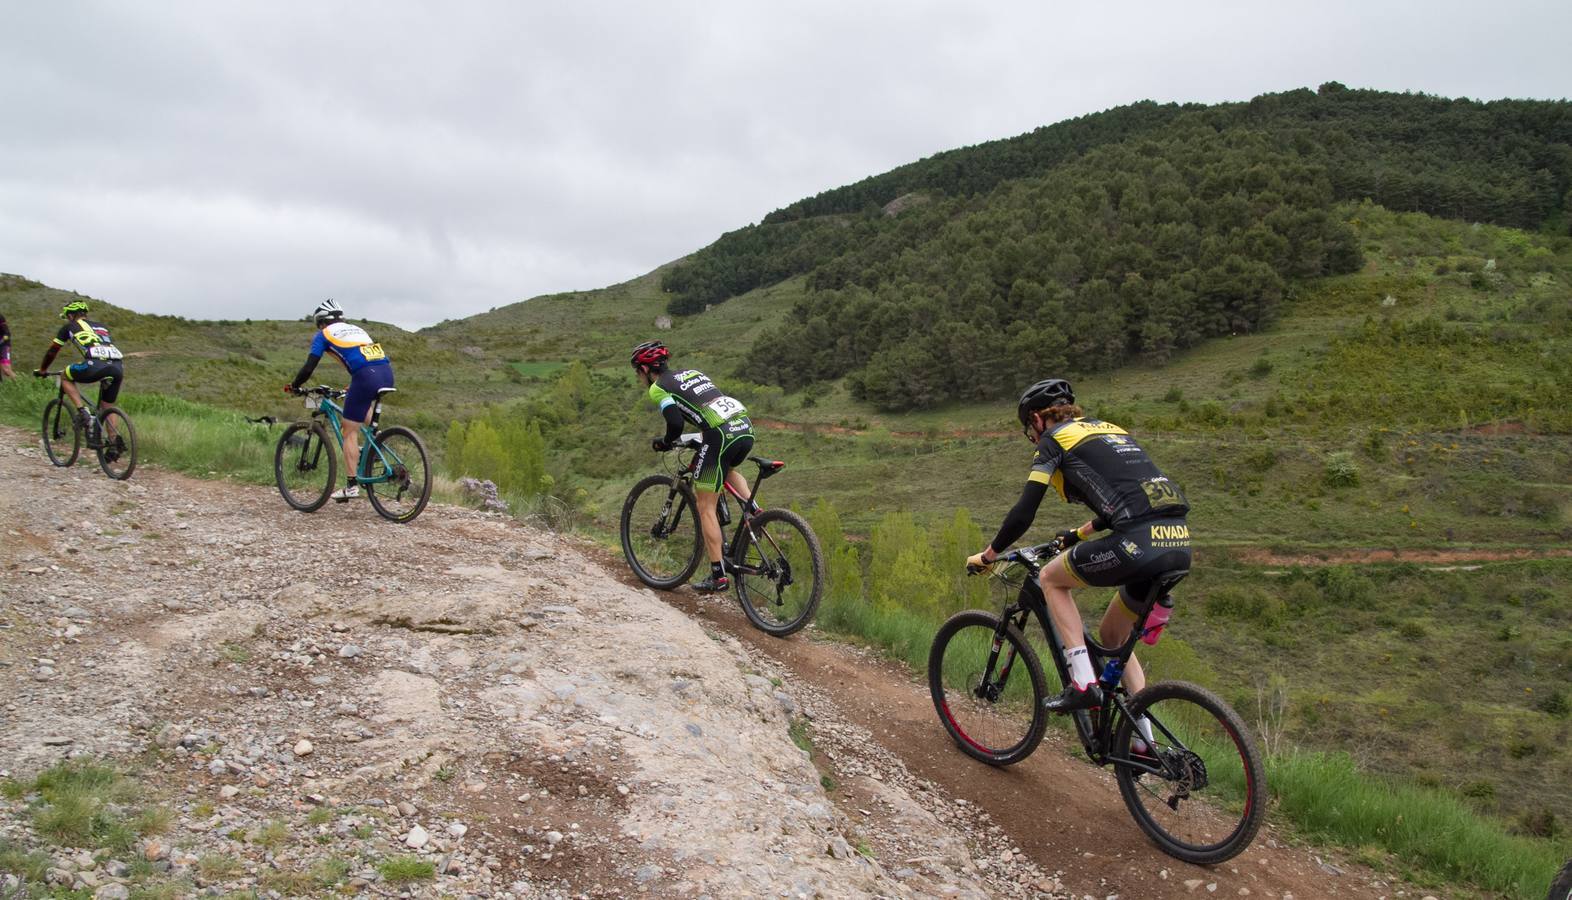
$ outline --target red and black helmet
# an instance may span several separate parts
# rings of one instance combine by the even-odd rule
[[[670,352],[660,341],[647,341],[635,347],[631,356],[631,365],[635,368],[642,366],[655,366],[661,364],[670,357]]]

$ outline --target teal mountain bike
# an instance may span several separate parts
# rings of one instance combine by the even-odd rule
[[[343,442],[343,409],[337,402],[348,392],[323,386],[295,392],[306,398],[305,405],[312,418],[291,424],[279,439],[275,453],[275,476],[280,493],[290,506],[303,512],[315,512],[326,503],[337,482],[337,468]],[[416,518],[427,505],[431,489],[429,462],[423,442],[415,432],[402,426],[379,427],[383,395],[393,390],[387,389],[380,393],[369,425],[360,425],[361,445],[357,479],[378,514],[394,522],[407,523]]]

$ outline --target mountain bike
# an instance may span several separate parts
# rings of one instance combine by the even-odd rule
[[[755,501],[761,482],[783,470],[785,462],[749,456],[758,468],[751,497],[742,497],[728,482],[719,496],[717,513],[723,531],[731,523],[733,502],[739,510],[734,533],[724,546],[723,557],[739,603],[751,623],[760,630],[780,638],[797,632],[811,620],[821,600],[825,581],[825,569],[821,545],[808,523],[799,515],[787,509],[762,509]],[[651,475],[637,482],[626,499],[620,518],[621,543],[628,563],[641,582],[655,589],[669,590],[686,583],[699,564],[703,547],[693,483],[696,476],[696,451],[701,445],[699,434],[683,434],[675,446],[669,473]]]
[[[326,503],[337,479],[337,467],[343,444],[343,408],[336,402],[348,393],[325,385],[295,392],[306,398],[305,405],[312,418],[290,424],[279,439],[275,452],[275,477],[280,492],[290,506],[303,512],[314,512]],[[419,435],[404,426],[379,427],[383,396],[394,389],[380,390],[369,425],[358,425],[362,439],[357,478],[376,511],[386,519],[407,524],[419,515],[429,500],[431,485],[427,452]]]
[[[75,463],[84,444],[95,452],[101,469],[110,479],[127,480],[135,469],[137,459],[135,430],[130,420],[121,409],[111,404],[97,405],[83,396],[83,409],[89,413],[85,424],[78,416],[63,387],[64,371],[46,373],[43,377],[57,377],[62,379],[57,397],[46,404],[42,424],[42,439],[46,454],[54,466],[69,467]]]
[[[1147,635],[1151,610],[1187,572],[1159,580],[1138,604],[1136,625],[1121,647],[1102,647],[1088,631],[1085,642],[1105,698],[1103,706],[1070,714],[1087,757],[1097,766],[1113,765],[1122,799],[1136,823],[1164,853],[1193,864],[1217,864],[1246,849],[1260,826],[1267,800],[1264,766],[1254,740],[1236,712],[1214,694],[1194,684],[1177,681],[1155,682],[1131,697],[1120,682],[1136,643]],[[1029,756],[1043,738],[1049,716],[1043,705],[1070,677],[1063,646],[1055,633],[1037,577],[1043,565],[1064,549],[1057,541],[1000,554],[993,571],[1011,588],[1019,578],[1019,596],[999,614],[978,610],[960,611],[943,624],[933,640],[928,667],[930,692],[942,724],[960,749],[973,758],[995,766],[1011,765]],[[1059,680],[1052,686],[1025,634],[1029,617],[1037,616]],[[1144,716],[1150,724],[1151,737],[1142,734],[1137,723]],[[1154,641],[1162,625],[1150,627]]]
[[[1572,859],[1568,859],[1551,884],[1547,900],[1572,900]]]

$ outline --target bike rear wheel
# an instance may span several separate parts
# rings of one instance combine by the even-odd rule
[[[933,641],[928,666],[930,692],[940,720],[959,748],[974,759],[996,766],[1012,765],[1030,755],[1043,738],[1048,718],[1041,704],[1046,696],[1046,683],[1039,659],[1012,623],[1000,630],[1001,618],[989,612],[972,610],[956,613],[941,626]]]
[[[388,480],[365,484],[365,488],[374,509],[385,518],[395,522],[406,523],[416,518],[427,505],[431,489],[429,466],[423,441],[411,430],[400,425],[380,430],[375,438],[383,452],[379,455],[373,448],[367,464],[370,470],[367,475],[374,480],[385,476]]]
[[[324,428],[317,422],[295,422],[288,427],[278,441],[275,452],[275,472],[276,482],[282,496],[291,507],[302,512],[314,512],[326,503],[337,475],[337,453]]]
[[[102,406],[98,415],[99,440],[95,448],[99,464],[105,475],[114,480],[127,480],[135,469],[137,459],[137,448],[135,431],[130,420],[119,408],[112,406]]]
[[[1572,859],[1568,859],[1553,881],[1548,896],[1548,900],[1572,900]]]
[[[72,466],[80,453],[82,438],[81,432],[76,426],[74,409],[58,398],[46,404],[42,422],[42,439],[46,454],[52,464],[58,467]]]
[[[735,550],[733,576],[738,598],[747,617],[756,628],[777,637],[785,637],[805,627],[812,619],[822,598],[825,580],[825,567],[821,545],[809,525],[800,515],[784,509],[771,509],[758,514],[741,533],[742,546]]]
[[[625,556],[632,570],[642,583],[654,589],[669,590],[686,583],[698,565],[701,553],[702,537],[698,523],[696,502],[689,486],[668,475],[650,475],[636,484],[626,499],[620,518],[620,537]]]
[[[1141,691],[1128,703],[1130,717],[1122,717],[1113,740],[1114,756],[1145,762],[1150,772],[1122,763],[1114,763],[1121,795],[1140,828],[1168,855],[1193,864],[1214,865],[1241,853],[1255,837],[1264,816],[1267,796],[1264,765],[1253,740],[1239,716],[1221,698],[1198,686],[1184,682],[1159,682]],[[1143,755],[1132,752],[1132,742],[1140,737],[1132,717],[1144,716],[1150,719],[1154,738]]]

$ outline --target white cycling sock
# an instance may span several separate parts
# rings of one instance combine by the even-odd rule
[[[1135,726],[1138,732],[1149,746],[1155,746],[1155,741],[1150,720],[1144,715],[1136,719]]]
[[[1083,646],[1071,649],[1067,653],[1067,661],[1070,667],[1072,681],[1077,689],[1084,690],[1096,681],[1089,659],[1087,649]]]

